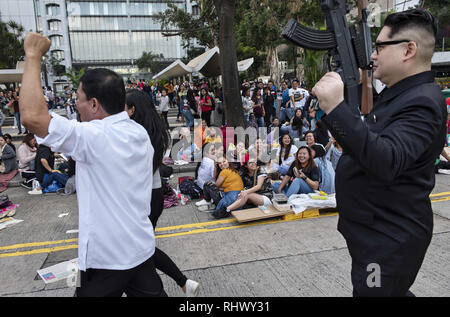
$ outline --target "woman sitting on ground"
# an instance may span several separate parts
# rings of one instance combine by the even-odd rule
[[[203,154],[202,162],[197,164],[197,168],[195,174],[195,178],[197,181],[197,185],[203,190],[205,183],[210,182],[214,182],[215,164],[215,147],[213,143],[204,144],[202,152]]]
[[[288,198],[292,195],[297,194],[305,194],[312,193],[319,188],[320,171],[313,159],[312,153],[310,148],[306,146],[302,146],[297,152],[295,156],[295,160],[291,165],[287,173],[284,177],[281,183],[274,183],[273,186],[274,192],[279,193],[284,193]],[[289,186],[287,186],[292,177],[294,179]]]
[[[277,162],[272,164],[271,169],[272,170],[278,169],[282,176],[286,175],[292,163],[295,159],[298,148],[293,144],[293,140],[289,134],[286,134],[281,137],[281,146],[278,150],[276,157],[277,157]]]
[[[333,168],[332,164],[326,157],[326,150],[321,144],[317,143],[310,147],[314,161],[318,167],[320,171],[319,190],[324,192],[328,194],[332,194],[335,193],[335,171]]]
[[[12,142],[12,136],[9,134],[4,134],[5,139],[8,145],[12,147],[11,148],[15,151],[13,152],[17,153],[15,145]]]
[[[305,132],[308,131],[309,126],[307,120],[303,118],[302,108],[297,108],[295,111],[294,117],[292,118],[290,122],[285,125],[282,126],[280,130],[282,134],[287,133],[294,139],[297,138],[302,139]]]
[[[7,174],[14,170],[18,169],[17,168],[16,154],[12,147],[9,145],[7,143],[5,136],[0,136],[0,152],[1,158],[0,163],[0,174]]]
[[[19,171],[24,179],[23,186],[27,188],[32,188],[31,183],[34,178],[35,180],[35,159],[37,151],[35,135],[30,133],[25,136],[22,144],[18,147],[17,156],[19,163],[18,168],[19,166]]]
[[[243,170],[241,176],[244,184],[245,190],[241,192],[238,196],[236,201],[228,207],[226,208],[226,212],[230,212],[234,210],[238,209],[248,203],[258,206],[266,206],[272,205],[271,200],[273,196],[272,184],[265,173],[261,172],[261,167],[258,166],[255,159],[250,159],[246,164],[246,166]]]
[[[244,189],[243,182],[238,172],[234,167],[234,165],[229,163],[225,156],[218,159],[218,168],[216,168],[218,175],[216,178],[215,183],[211,182],[206,182],[203,189],[204,195],[204,200],[196,204],[198,206],[209,206],[210,209],[213,202],[216,206],[215,210],[212,214],[215,219],[224,218],[230,216],[230,213],[226,211],[226,208],[236,201],[238,196]],[[219,189],[223,189],[224,193],[223,199]]]

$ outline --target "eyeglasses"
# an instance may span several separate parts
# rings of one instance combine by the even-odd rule
[[[390,45],[394,45],[402,43],[407,43],[411,41],[412,40],[394,40],[396,41],[392,41],[376,42],[375,45],[375,49],[377,53],[378,56],[379,52],[379,48],[381,47],[382,48],[385,46]]]

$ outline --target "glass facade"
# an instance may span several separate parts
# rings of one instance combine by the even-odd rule
[[[50,41],[51,39],[51,48],[53,49],[57,49],[62,48],[63,42],[64,44],[63,37],[64,36],[58,35],[54,35],[49,37]]]
[[[160,25],[153,16],[168,9],[166,1],[151,1],[147,0],[137,1],[132,0],[128,1],[118,1],[67,1],[68,24],[73,63],[116,62],[126,64],[141,57],[144,51],[160,54],[169,59],[183,58],[185,54],[181,46],[181,40],[179,36],[163,38]],[[173,1],[181,9],[185,10],[185,0]]]
[[[57,20],[51,20],[49,21],[48,22],[48,30],[51,31],[61,31],[61,21]]]
[[[56,4],[50,4],[46,6],[47,11],[47,15],[50,16],[56,16],[60,14],[60,6]]]

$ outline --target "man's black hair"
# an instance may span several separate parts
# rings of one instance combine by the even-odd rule
[[[417,26],[425,29],[429,33],[435,36],[436,38],[438,26],[438,22],[429,11],[422,9],[412,9],[404,11],[391,14],[385,19],[384,26],[390,27],[391,29],[389,36],[391,38],[398,33],[403,30],[413,27]]]
[[[99,101],[103,108],[110,116],[124,111],[125,103],[125,89],[123,79],[118,74],[108,69],[102,68],[98,68],[87,71],[81,78],[80,81],[82,84],[82,89],[85,94],[87,99],[95,98]]]

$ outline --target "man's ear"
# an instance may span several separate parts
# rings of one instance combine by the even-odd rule
[[[93,98],[92,97],[91,102],[92,102],[91,107],[93,111],[93,113],[97,113],[100,109],[99,109],[101,106],[98,100],[99,99]]]
[[[406,50],[404,54],[405,61],[412,58],[416,56],[417,56],[418,52],[418,48],[416,42],[412,41],[408,43],[407,42]]]

